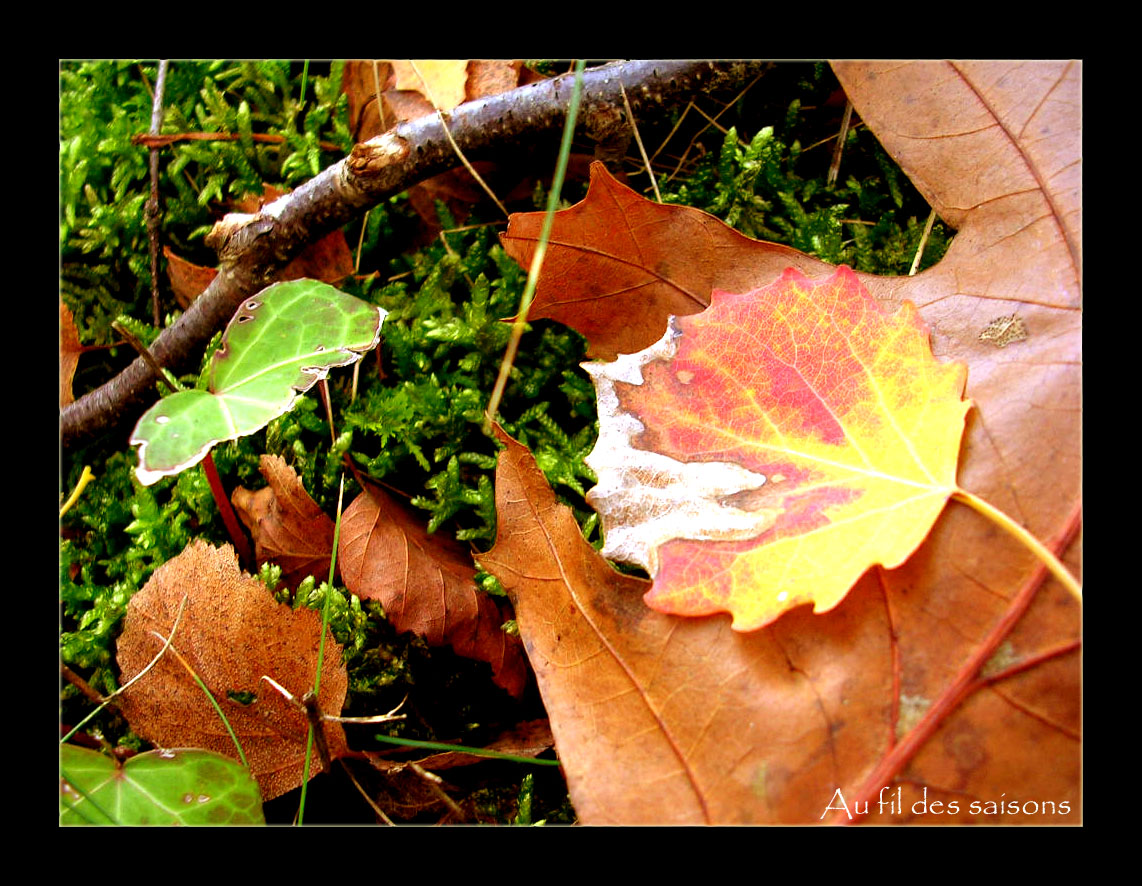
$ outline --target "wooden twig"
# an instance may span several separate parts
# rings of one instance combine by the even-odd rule
[[[853,109],[851,101],[847,101],[839,133],[836,142],[833,155],[827,175],[827,186],[831,187],[835,184],[838,177],[844,145],[849,131]]]
[[[157,328],[162,326],[159,292],[159,154],[157,146],[150,149],[150,171],[151,195],[146,205],[145,212],[149,243],[152,284],[153,325]],[[168,64],[168,60],[159,60],[152,107],[151,134],[158,135],[163,120],[163,100]]]
[[[216,225],[207,242],[218,250],[222,265],[219,274],[176,323],[164,330],[150,349],[162,365],[179,372],[195,367],[203,348],[215,331],[225,326],[243,300],[265,287],[304,247],[363,214],[369,208],[417,183],[454,167],[458,161],[437,117],[430,116],[398,125],[385,134],[355,146],[351,154],[300,187],[252,215],[231,214]],[[767,66],[761,62],[641,61],[606,65],[585,73],[581,131],[603,129],[616,118],[622,105],[619,77],[626,85],[633,109],[644,122],[662,115],[697,92],[722,93],[738,90]],[[461,105],[450,113],[450,128],[455,141],[470,158],[489,157],[527,141],[545,138],[561,129],[571,84],[568,76],[543,81]],[[152,403],[154,373],[140,358],[107,383],[60,410],[61,446],[67,450],[133,422]]]
[[[132,144],[153,148],[160,148],[184,141],[238,141],[243,137],[237,133],[185,132],[187,133],[157,134],[138,134],[131,137]],[[251,133],[250,137],[252,141],[267,144],[283,144],[287,141],[284,136],[264,133]],[[341,146],[330,142],[321,141],[317,144],[322,150],[339,153],[343,150]]]

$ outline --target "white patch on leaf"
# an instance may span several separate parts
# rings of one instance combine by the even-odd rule
[[[642,367],[656,360],[669,361],[675,356],[677,332],[672,316],[666,332],[658,342],[635,354],[621,355],[613,362],[594,362],[581,364],[592,378],[596,389],[600,432],[597,443],[585,460],[598,477],[598,484],[587,493],[587,500],[600,514],[605,532],[604,557],[643,566],[652,577],[658,572],[658,548],[670,540],[731,541],[754,538],[774,525],[776,514],[771,509],[743,510],[722,502],[736,493],[757,489],[767,482],[765,476],[730,462],[683,462],[666,455],[635,447],[635,438],[646,428],[635,416],[622,411],[614,382],[642,385]]]

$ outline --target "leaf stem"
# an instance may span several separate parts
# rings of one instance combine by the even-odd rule
[[[225,526],[233,543],[242,568],[252,571],[256,569],[253,553],[250,548],[249,543],[230,502],[210,452],[207,452],[202,463],[211,491]]]
[[[1082,588],[1078,581],[1052,552],[1022,526],[998,509],[968,491],[958,488],[952,493],[952,497],[967,505],[991,520],[1030,549],[1046,567],[1078,600],[1082,601]]]
[[[172,373],[163,367],[144,344],[120,321],[116,320],[111,325],[143,359],[157,376],[159,381],[165,384],[174,392],[180,392],[186,390]]]

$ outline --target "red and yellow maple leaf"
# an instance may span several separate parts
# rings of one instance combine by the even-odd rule
[[[731,612],[737,631],[761,628],[791,608],[812,602],[817,613],[833,609],[870,566],[898,567],[919,547],[951,494],[957,491],[956,469],[965,416],[972,404],[963,398],[967,367],[937,362],[930,351],[927,329],[909,301],[889,317],[845,266],[829,278],[815,283],[792,268],[768,287],[741,295],[715,292],[709,310],[676,320],[658,345],[608,364],[586,364],[599,392],[600,440],[588,461],[601,480],[587,497],[601,513],[608,536],[604,555],[642,564],[655,580],[645,599],[655,609],[684,616]]]

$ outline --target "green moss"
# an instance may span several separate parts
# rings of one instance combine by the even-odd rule
[[[324,143],[350,149],[346,97],[340,93],[341,64],[326,65],[323,75],[311,78],[315,99],[299,105],[298,65],[288,62],[177,62],[170,64],[164,92],[164,134],[196,132],[238,134],[239,141],[181,141],[163,149],[160,170],[160,221],[164,243],[183,258],[213,266],[217,258],[200,241],[231,200],[250,194],[260,195],[267,184],[289,189],[312,177],[338,158],[320,145]],[[144,207],[150,195],[148,150],[131,144],[132,137],[149,131],[157,64],[151,62],[101,61],[60,64],[60,211],[61,295],[73,313],[82,344],[109,344],[116,338],[109,324],[122,314],[142,324],[150,323],[150,266]],[[253,133],[283,138],[285,143],[254,142]],[[147,342],[157,333],[132,328]],[[82,393],[85,377],[80,377],[76,393]]]
[[[842,161],[844,180],[829,186],[827,176],[837,123],[836,105],[829,105],[838,87],[830,70],[823,66],[781,67],[773,77],[801,93],[781,110],[772,100],[766,111],[772,123],[751,130],[731,126],[717,147],[689,169],[686,176],[663,184],[663,202],[692,206],[711,213],[748,236],[784,244],[834,264],[847,264],[856,270],[883,275],[908,274],[930,209],[866,127],[855,127],[848,131]],[[935,264],[947,249],[952,232],[937,221],[926,245],[920,271]]]

